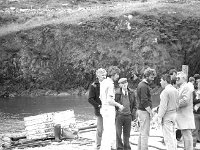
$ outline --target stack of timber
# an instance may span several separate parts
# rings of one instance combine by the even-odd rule
[[[48,140],[54,139],[54,127],[58,124],[60,125],[62,129],[64,129],[73,130],[76,126],[75,116],[73,110],[67,110],[65,111],[55,112],[42,114],[34,116],[26,117],[24,118],[25,130],[23,133],[15,133],[3,135],[1,140],[3,141],[2,147],[9,148],[16,147],[27,147],[31,146],[32,147],[39,146],[43,146],[50,143],[50,141]]]
[[[54,127],[56,124],[60,124],[61,126],[61,128],[74,128],[76,123],[75,122],[74,110],[67,110],[67,111],[55,112],[51,113],[47,113],[35,116],[25,117],[24,119],[26,134],[26,138],[30,140],[31,139],[37,139],[50,138],[54,137]]]

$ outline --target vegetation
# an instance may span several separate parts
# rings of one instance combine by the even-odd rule
[[[117,17],[106,16],[91,20],[82,22],[78,24],[70,24],[48,25],[38,27],[28,30],[20,31],[0,37],[0,50],[2,55],[0,57],[0,95],[7,96],[11,93],[18,94],[29,94],[33,91],[39,89],[43,90],[43,94],[50,89],[58,92],[62,91],[79,89],[80,92],[87,90],[91,82],[95,80],[95,70],[100,67],[106,68],[112,65],[118,65],[122,71],[121,76],[127,76],[133,87],[139,82],[135,77],[141,77],[144,68],[149,67],[155,68],[158,73],[158,77],[155,81],[154,87],[159,84],[159,75],[166,72],[172,68],[181,69],[181,65],[185,64],[189,65],[189,76],[199,73],[200,63],[198,60],[200,53],[199,49],[200,45],[200,32],[199,28],[200,22],[200,18],[196,17],[184,17],[177,13],[171,14],[161,13],[155,9],[154,15],[150,14],[149,15],[137,12],[130,13]]]

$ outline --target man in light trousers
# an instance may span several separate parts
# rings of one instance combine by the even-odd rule
[[[193,93],[191,89],[188,85],[187,80],[187,75],[183,72],[181,72],[177,74],[177,83],[180,87],[179,92],[178,104],[177,115],[177,126],[179,130],[180,128],[183,138],[184,142],[184,146],[185,150],[193,150],[193,143],[192,130],[195,129],[195,124],[193,110]]]
[[[160,102],[158,114],[158,118],[157,118],[159,126],[160,125],[162,125],[163,134],[166,147],[167,150],[177,150],[177,144],[175,127],[176,119],[176,113],[178,102],[178,90],[170,84],[171,82],[170,75],[166,74],[162,76],[161,80],[160,84],[161,83],[162,88],[164,88],[160,95]]]
[[[150,68],[146,68],[144,72],[144,79],[138,84],[137,91],[137,97],[138,111],[137,111],[140,128],[139,130],[140,130],[138,141],[138,150],[148,150],[148,141],[150,129],[150,121],[153,115],[152,110],[152,103],[151,99],[150,88],[149,84],[153,81],[156,74],[155,70]]]
[[[100,150],[111,150],[111,148],[116,149],[116,138],[115,119],[116,114],[115,111],[115,106],[119,108],[120,111],[122,111],[124,107],[120,104],[116,102],[115,101],[115,94],[114,81],[117,81],[119,78],[120,69],[118,67],[114,66],[110,66],[108,69],[108,77],[101,82],[100,87],[100,97],[102,104],[102,108],[101,106],[100,112],[103,118],[103,133],[102,137],[101,146]]]

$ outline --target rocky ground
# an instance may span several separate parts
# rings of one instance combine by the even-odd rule
[[[95,136],[95,129],[92,129],[82,132],[79,133],[77,138],[72,140],[64,140],[61,142],[60,143],[56,142],[52,142],[48,145],[43,147],[27,148],[24,149],[27,150],[67,150],[94,150],[94,148],[95,140],[94,142]],[[166,149],[165,145],[162,142],[162,133],[160,129],[158,130],[152,129],[151,132],[149,140],[149,150],[164,150]],[[138,132],[135,132],[133,129],[131,132],[131,139],[130,137],[131,146],[132,150],[137,149],[137,144]],[[183,150],[183,142],[179,142],[178,145],[178,150]],[[196,150],[200,150],[200,144],[198,143],[195,149]],[[16,148],[13,150],[18,150],[21,148]]]
[[[67,150],[94,150],[95,146],[95,138],[96,128],[89,128],[91,129],[80,130],[77,135],[70,139],[65,139],[60,142],[56,142],[52,140],[45,140],[36,141],[30,144],[25,143],[14,146],[11,148],[14,150],[24,149],[25,150]],[[151,124],[151,128],[149,142],[149,150],[165,150],[166,148],[162,141],[162,139],[163,141],[161,128],[157,128],[156,124]],[[130,140],[132,150],[137,149],[138,131],[138,127],[133,124],[132,125],[131,135]],[[78,121],[76,127],[78,128],[82,127],[95,125],[96,120],[90,120],[84,122]],[[179,141],[181,142],[178,142],[178,150],[183,150],[183,141]],[[200,144],[199,142],[195,148],[195,150],[200,150]]]

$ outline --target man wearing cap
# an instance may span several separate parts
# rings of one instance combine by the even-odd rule
[[[117,81],[119,77],[120,69],[116,66],[110,66],[108,69],[108,76],[100,85],[100,97],[102,104],[102,108],[101,106],[100,112],[103,118],[103,132],[101,146],[100,150],[111,150],[111,148],[115,149],[116,147],[116,142],[115,144],[116,138],[115,119],[116,114],[115,113],[115,107],[118,107],[120,111],[124,109],[123,105],[119,104],[120,103],[115,102],[115,94],[114,81]]]
[[[179,91],[178,103],[177,116],[177,126],[179,130],[180,128],[183,137],[184,143],[184,148],[187,150],[193,150],[193,143],[192,130],[195,129],[194,115],[193,112],[193,92],[187,83],[187,75],[183,72],[181,72],[177,74],[177,85],[179,85],[180,86]]]
[[[153,81],[156,74],[155,70],[150,68],[148,68],[144,70],[144,79],[138,84],[137,91],[137,111],[140,127],[140,131],[138,141],[138,150],[148,150],[148,140],[150,129],[150,120],[153,116],[152,109],[152,104],[151,97],[150,88],[149,84]]]
[[[100,113],[101,101],[99,97],[100,93],[100,84],[106,77],[107,73],[105,69],[99,68],[101,69],[96,70],[96,74],[97,80],[92,83],[89,89],[89,93],[88,102],[93,105],[95,112],[95,114],[97,118],[97,123],[96,138],[95,145],[97,150],[100,149],[101,144],[101,140],[103,129],[103,119]]]
[[[135,119],[136,113],[136,101],[134,91],[129,88],[128,89],[128,85],[127,78],[120,78],[118,82],[120,88],[116,90],[115,99],[115,101],[119,103],[124,106],[124,109],[121,111],[118,110],[118,108],[116,108],[116,148],[118,150],[131,150],[131,148],[129,142],[131,127],[131,121]],[[121,135],[123,129],[123,143],[122,140]]]

